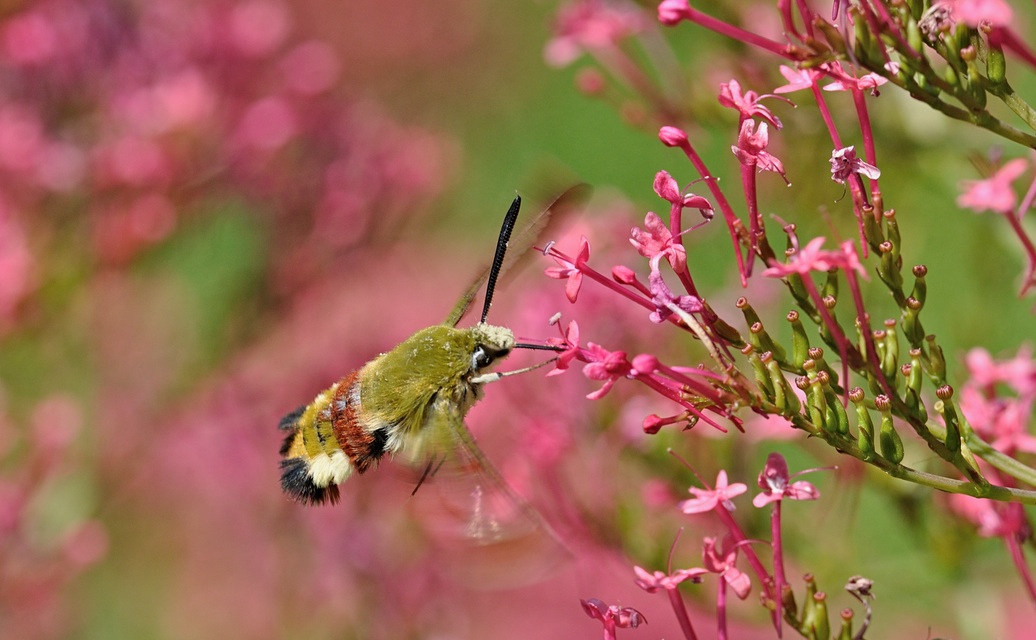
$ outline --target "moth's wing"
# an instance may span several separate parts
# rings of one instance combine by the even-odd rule
[[[443,562],[442,569],[451,577],[471,586],[486,588],[509,587],[541,581],[557,571],[571,555],[541,515],[509,486],[478,446],[456,407],[440,401],[433,408],[435,416],[429,426],[425,464],[428,480],[415,494],[414,501],[423,512],[422,519]]]
[[[508,251],[500,270],[501,277],[520,259],[524,257],[550,223],[564,218],[569,213],[579,209],[588,201],[593,189],[583,182],[569,188],[553,199],[550,204],[529,223],[513,236],[508,243]],[[468,311],[489,277],[491,268],[487,266],[466,290],[449,315],[444,324],[455,327]]]

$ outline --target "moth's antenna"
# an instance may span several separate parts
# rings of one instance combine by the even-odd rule
[[[521,205],[521,197],[516,195],[504,219],[498,238],[498,242],[494,258],[487,282],[484,306],[481,316],[481,322],[485,322],[490,308],[497,278],[505,257],[509,239],[513,230]]]

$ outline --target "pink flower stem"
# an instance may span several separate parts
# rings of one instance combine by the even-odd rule
[[[714,177],[710,174],[704,162],[690,144],[689,140],[685,138],[679,141],[679,146],[693,165],[708,187],[720,210],[728,227],[728,231],[733,242],[742,286],[747,286],[747,277],[745,271],[744,259],[740,242],[744,229],[743,224],[734,212]]]
[[[773,554],[774,585],[775,595],[774,599],[775,603],[774,620],[779,638],[782,633],[782,595],[785,582],[785,570],[783,562],[783,556],[781,526],[781,509],[782,501],[778,500],[773,504],[771,515],[771,546]]]
[[[807,37],[807,39],[813,39],[815,36],[813,24],[815,17],[814,13],[805,0],[795,0],[804,25]]]
[[[840,149],[844,147],[843,143],[838,132],[829,108],[818,84],[814,78],[812,88],[814,97],[833,143],[834,149]],[[854,211],[857,219],[862,257],[867,258],[869,251],[866,241],[861,209],[859,205],[860,199],[857,198],[857,189],[862,188],[862,181],[861,186],[857,187],[850,185],[854,195]],[[865,144],[870,146],[872,150],[866,150],[869,159],[873,149],[873,138],[869,120],[865,111],[863,118],[866,119],[866,125],[861,119],[861,128],[867,132],[864,136]]]
[[[726,375],[714,372],[707,369],[703,369],[696,367],[672,367],[659,363],[658,370],[671,378],[682,381],[693,380],[687,376],[696,376],[710,379],[718,381],[723,381],[727,379]]]
[[[839,149],[844,146],[839,135],[832,115],[821,90],[815,78],[814,77],[811,87],[813,94],[822,118],[829,132],[834,148]]]
[[[1025,561],[1023,550],[1015,533],[1011,532],[1004,536],[1011,558],[1018,572],[1024,583],[1031,601],[1036,602],[1036,585],[1029,567]]]
[[[726,603],[727,585],[726,581],[721,575],[718,580],[716,605],[717,617],[717,636],[718,640],[727,640],[727,634]]]
[[[670,213],[670,232],[672,236],[674,245],[678,245],[683,246],[682,213],[683,208],[682,203],[672,203]],[[696,297],[701,298],[694,283],[685,261],[680,269],[674,269],[678,277],[688,293]]]
[[[626,287],[624,287],[615,281],[585,264],[580,263],[564,253],[552,246],[547,250],[546,254],[573,265],[584,275],[590,278],[649,310],[654,310],[655,306],[647,299],[637,296]]]
[[[801,39],[801,35],[795,27],[794,18],[791,11],[791,0],[778,0],[778,10],[781,16],[782,24],[786,34],[793,36],[796,38]]]
[[[716,403],[720,403],[722,399],[713,387],[700,381],[682,374],[674,369],[667,367],[659,363],[657,371],[666,377],[654,376],[657,380],[666,385],[682,390],[688,390],[698,395],[700,395]],[[720,379],[714,375],[708,377],[715,379]]]
[[[706,28],[726,36],[736,41],[744,42],[758,47],[786,59],[793,59],[789,54],[787,47],[783,44],[742,29],[712,17],[688,6],[685,10],[685,15],[687,19]]]
[[[1024,248],[1028,259],[1028,266],[1025,280],[1019,295],[1024,295],[1030,287],[1036,284],[1036,256],[1036,250],[1031,239],[1028,236],[1019,219],[1021,212],[1027,209],[1019,208],[1017,212],[1009,211],[1005,213],[1005,217],[1013,230],[1018,237]],[[1028,193],[1026,197],[1028,200]]]
[[[667,589],[669,599],[675,615],[687,640],[697,640],[697,636],[694,630],[691,622],[684,602],[677,588]]]
[[[756,166],[754,162],[750,164],[741,164],[741,177],[748,211],[749,227],[749,249],[752,257],[747,266],[746,276],[751,276],[752,269],[755,262],[754,257],[759,254],[758,240],[763,231],[758,205],[756,182]]]
[[[760,582],[766,587],[770,582],[771,576],[758,556],[750,545],[745,544],[740,546],[744,554],[747,561],[752,568]],[[747,541],[748,539],[744,532],[728,510],[720,505],[714,511],[719,519],[720,519],[737,542]]]
[[[873,132],[865,99],[864,92],[858,87],[854,85],[852,89],[852,95],[859,121],[867,162],[872,165],[877,166],[876,150],[874,141]],[[871,189],[872,195],[876,200],[881,192],[877,178],[871,181]]]
[[[636,379],[661,395],[681,405],[688,411],[720,431],[726,433],[727,429],[707,416],[685,398],[686,393],[662,383],[663,379],[652,375],[638,375]]]

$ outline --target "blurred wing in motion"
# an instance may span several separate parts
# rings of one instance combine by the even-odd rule
[[[561,567],[571,554],[539,513],[510,487],[480,449],[456,410],[447,403],[440,402],[435,405],[436,418],[429,428],[431,437],[424,468],[429,481],[414,498],[414,503],[442,562],[442,570],[452,578],[469,586],[492,589],[533,583],[546,579]]]

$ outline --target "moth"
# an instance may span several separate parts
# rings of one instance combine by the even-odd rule
[[[489,491],[502,491],[511,508],[529,516],[529,508],[513,493],[477,444],[464,422],[467,412],[482,395],[484,385],[546,364],[498,374],[489,370],[516,349],[555,349],[546,345],[519,343],[510,329],[486,323],[498,277],[533,244],[552,213],[573,207],[585,200],[589,192],[585,185],[577,185],[561,195],[516,237],[514,250],[508,255],[509,242],[521,205],[521,197],[516,197],[505,215],[492,264],[468,287],[443,324],[420,330],[397,346],[341,378],[313,400],[285,416],[278,427],[287,432],[280,450],[281,489],[291,498],[305,504],[337,503],[340,495],[338,486],[355,473],[364,474],[389,455],[424,470],[418,485],[445,466],[452,473],[471,477],[468,536],[488,540],[499,534],[499,519],[489,515]],[[486,289],[480,322],[467,328],[456,327],[485,283]]]

